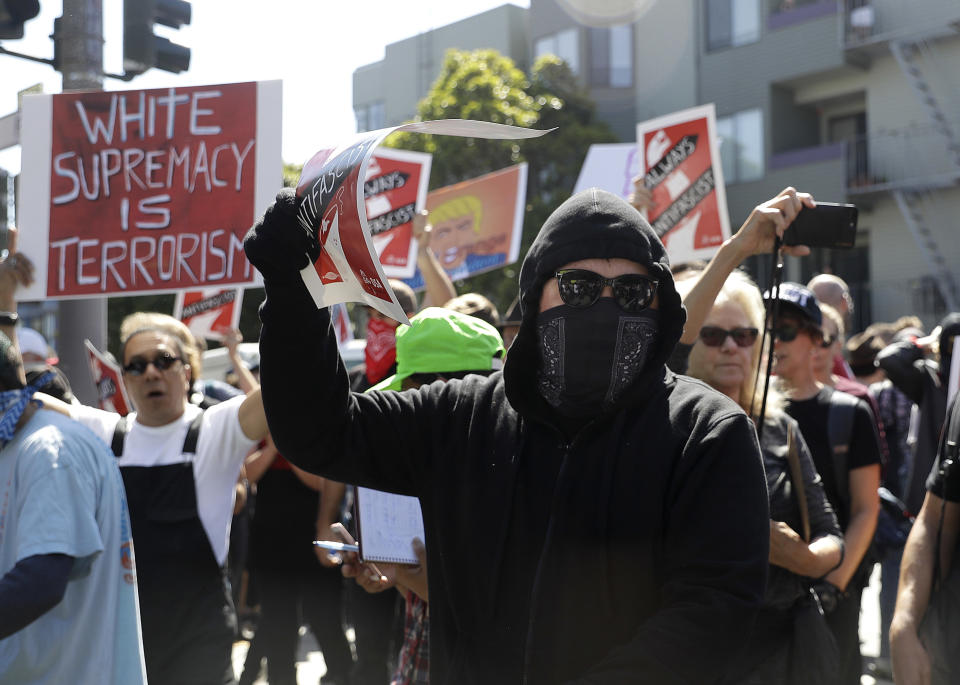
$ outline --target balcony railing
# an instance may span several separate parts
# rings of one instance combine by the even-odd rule
[[[947,32],[960,21],[960,4],[954,0],[912,0],[908,2],[901,0],[843,0],[844,34],[846,46],[850,48],[886,40],[890,40],[926,32]]]
[[[834,160],[843,165],[847,192],[855,194],[928,187],[943,187],[960,183],[960,170],[953,163],[943,135],[931,126],[917,126],[909,128],[878,132],[858,137],[851,140],[782,152],[771,156],[768,168],[773,171],[797,166]],[[954,130],[960,132],[960,121],[954,124]]]
[[[838,0],[768,0],[767,27],[770,31],[809,21],[825,16],[835,15],[838,11]]]
[[[847,184],[849,193],[955,185],[960,179],[960,170],[952,161],[945,137],[931,126],[915,126],[909,128],[878,132],[856,138],[846,144],[845,157]]]

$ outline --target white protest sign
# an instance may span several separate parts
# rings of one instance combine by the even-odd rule
[[[441,135],[509,140],[538,137],[549,132],[478,121],[452,119],[413,123],[391,128],[357,134],[348,142],[331,151],[322,151],[305,164],[297,188],[299,224],[313,240],[308,255],[311,263],[301,271],[301,275],[318,308],[350,301],[361,302],[402,323],[409,321],[388,283],[371,236],[362,181],[367,179],[367,168],[376,147],[388,134],[398,130]]]
[[[593,144],[589,148],[574,188],[574,194],[593,187],[601,188],[626,200],[633,191],[633,180],[639,173],[639,159],[636,143],[620,143],[618,144]]]

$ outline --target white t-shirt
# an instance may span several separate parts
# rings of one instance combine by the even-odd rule
[[[235,496],[235,486],[245,457],[257,442],[244,436],[237,414],[245,396],[239,396],[213,406],[204,412],[195,455],[183,455],[182,450],[188,428],[201,410],[196,405],[188,404],[183,415],[175,421],[160,427],[148,427],[136,421],[136,412],[127,415],[130,430],[125,439],[124,454],[118,461],[119,466],[156,466],[181,463],[192,459],[199,516],[218,564],[222,565],[226,562]],[[71,410],[74,417],[103,439],[108,445],[112,443],[115,427],[120,418],[118,414],[84,406],[72,406]]]
[[[37,620],[0,643],[0,683],[139,685],[146,682],[138,607],[134,558],[122,479],[110,449],[85,428],[58,413],[40,410],[20,429],[0,453],[0,576],[7,573],[22,559],[36,555],[58,553],[76,558],[63,600]]]

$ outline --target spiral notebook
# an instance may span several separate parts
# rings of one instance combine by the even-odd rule
[[[356,487],[356,515],[360,554],[363,561],[415,564],[419,563],[412,549],[412,542],[415,536],[424,541],[425,535],[422,515],[418,498],[389,493],[362,487]]]

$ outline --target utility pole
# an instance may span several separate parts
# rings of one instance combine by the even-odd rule
[[[55,36],[59,49],[59,69],[62,74],[62,90],[103,90],[103,23],[102,0],[63,0],[63,15],[55,24]],[[99,350],[106,350],[107,324],[107,299],[96,298],[61,301],[59,307],[58,343],[57,348],[61,367],[70,380],[74,394],[85,404],[96,406],[98,399],[97,390],[91,379],[85,346],[82,340],[89,339]]]

